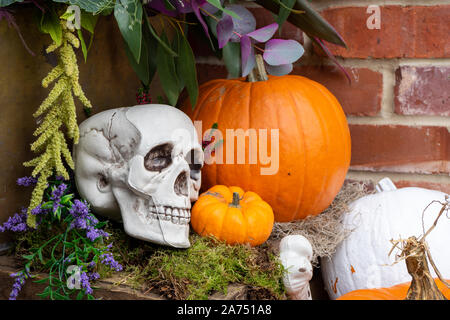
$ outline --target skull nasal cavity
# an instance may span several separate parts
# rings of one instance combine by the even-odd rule
[[[188,196],[189,194],[189,189],[188,185],[187,174],[186,172],[183,172],[179,174],[175,181],[174,188],[175,193],[180,196]]]

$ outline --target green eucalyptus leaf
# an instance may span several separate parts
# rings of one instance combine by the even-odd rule
[[[163,3],[164,1],[164,5],[166,9],[171,11],[176,10],[176,7],[168,0],[164,0]]]
[[[223,48],[222,53],[224,62],[231,77],[234,78],[239,77],[240,73],[241,60],[240,55],[240,44],[236,42],[228,42]]]
[[[177,66],[179,71],[179,75],[183,80],[183,84],[184,82],[188,93],[192,108],[195,107],[198,96],[198,85],[196,67],[195,58],[193,52],[189,43],[185,36],[181,36],[180,39],[179,56],[177,60]]]
[[[296,0],[280,0],[280,3],[284,5],[280,5],[280,9],[278,15],[276,19],[276,21],[280,27],[281,27],[291,13],[291,10],[296,2]]]
[[[299,28],[311,38],[316,37],[341,46],[346,47],[345,43],[341,36],[337,32],[318,12],[316,12],[306,0],[296,0],[296,3],[294,4],[292,9],[298,11],[304,11],[304,13],[292,13],[287,18],[288,21]],[[280,10],[280,4],[273,0],[256,0],[256,3],[276,14],[278,14]]]
[[[92,34],[94,34],[95,27],[97,23],[98,19],[98,15],[93,15],[93,14],[82,11],[81,14],[81,27],[85,29],[91,33]]]
[[[87,12],[92,13],[98,14],[101,13],[107,13],[107,14],[111,13],[114,8],[114,7],[116,0],[52,0],[55,2],[64,3],[74,5],[78,5],[79,7]]]
[[[82,51],[85,62],[87,61],[87,57],[88,51],[84,38],[80,29],[78,29],[77,32],[79,40],[80,40],[81,46]]]
[[[114,15],[116,19],[118,25],[123,37],[134,57],[137,62],[139,62],[141,53],[142,41],[142,22],[143,10],[141,2],[138,0],[117,0],[114,10]]]
[[[178,55],[175,59],[176,74],[181,76],[180,69],[180,57],[181,59],[180,52],[180,40],[182,36],[177,32],[174,37],[174,38],[172,42],[172,47],[173,51],[178,53]],[[178,78],[178,87],[180,93],[186,85],[182,76],[179,77]]]
[[[178,54],[172,50],[168,44],[164,41],[162,39],[156,32],[152,26],[151,27],[150,23],[147,23],[149,30],[152,35],[159,43],[171,56],[176,57]]]
[[[143,29],[143,35],[141,53],[141,58],[138,64],[136,61],[130,49],[126,43],[124,43],[124,48],[130,64],[140,80],[145,86],[149,86],[153,78],[156,71],[155,53],[157,46],[157,41],[152,35],[149,29],[149,24],[144,22]]]
[[[165,93],[170,105],[175,106],[177,102],[180,93],[179,88],[179,82],[177,77],[175,64],[174,57],[167,54],[160,42],[157,48],[156,58],[157,66],[157,70],[164,93]],[[164,33],[161,38],[163,41],[167,39]]]
[[[4,7],[14,3],[17,2],[23,2],[23,0],[0,0],[0,7]]]
[[[59,17],[56,15],[55,11],[51,9],[46,11],[42,15],[42,17],[40,23],[40,28],[41,32],[45,33],[50,35],[52,39],[57,45],[61,45],[62,41],[62,26],[61,26]]]
[[[207,0],[207,2],[221,11],[237,19],[241,19],[236,13],[223,7],[220,0]]]

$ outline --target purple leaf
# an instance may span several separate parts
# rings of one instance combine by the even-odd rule
[[[250,37],[259,42],[265,42],[269,40],[274,34],[278,28],[278,24],[277,23],[273,23],[271,24],[246,34]]]
[[[350,85],[351,83],[351,78],[347,71],[346,70],[337,60],[322,40],[316,37],[314,37],[313,40],[315,40],[318,45],[319,43],[319,45],[327,55],[338,67],[345,75]]]
[[[241,48],[242,70],[242,76],[247,76],[253,68],[255,64],[255,60],[254,51],[251,41],[251,39],[246,35],[245,35],[241,37]]]
[[[177,11],[179,12],[178,0],[176,3],[177,10],[168,10],[165,5],[163,0],[152,0],[147,4],[148,6],[149,7],[156,10],[157,11],[169,16],[174,17],[178,14]],[[191,10],[192,13],[192,8],[189,7]]]
[[[263,56],[264,60],[269,64],[275,66],[292,63],[299,59],[304,53],[304,49],[298,42],[294,40],[272,39],[266,43],[266,44]]]
[[[256,21],[252,13],[241,5],[231,5],[224,7],[233,12],[241,18],[239,19],[232,17],[235,32],[242,36],[255,30],[256,28]],[[234,33],[231,37],[231,41],[236,42],[240,42],[240,37]]]
[[[282,76],[290,73],[293,69],[293,64],[285,64],[276,66],[268,65],[270,64],[265,64],[266,71],[271,75],[278,76]]]
[[[200,9],[201,5],[205,3],[204,0],[191,0],[191,2],[192,8],[196,16],[203,28],[209,39],[210,37],[207,25],[203,18],[203,17],[200,12]]]
[[[219,46],[220,50],[221,49],[227,44],[231,37],[233,33],[233,21],[230,15],[224,15],[224,16],[218,23],[216,29]]]
[[[204,3],[201,7],[210,14],[215,14],[220,9],[212,5],[205,0],[205,5]],[[221,0],[220,3],[223,4],[223,0]],[[204,12],[201,12],[205,15],[208,15]],[[182,0],[176,0],[182,2],[184,1]]]

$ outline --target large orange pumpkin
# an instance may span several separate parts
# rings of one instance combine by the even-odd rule
[[[220,79],[207,82],[201,86],[196,108],[192,109],[188,98],[182,108],[193,120],[202,120],[202,134],[216,123],[218,128],[223,134],[223,144],[224,164],[206,164],[202,170],[202,186],[204,190],[218,184],[239,186],[246,190],[251,190],[257,193],[272,206],[276,221],[284,222],[299,219],[318,214],[328,207],[342,186],[349,166],[351,144],[349,131],[345,115],[337,99],[321,84],[301,76],[288,75],[284,76],[271,76],[265,81],[249,82],[242,78],[232,80]],[[259,129],[267,129],[267,154],[270,155],[272,146],[271,129],[279,129],[279,152],[278,171],[271,175],[261,175],[261,168],[266,168],[271,165],[261,162],[259,144],[258,147],[258,160],[256,164],[249,164],[248,136],[246,140],[245,164],[237,164],[237,139],[233,138],[234,142],[234,164],[226,163],[227,145],[226,129],[240,129],[246,130],[250,128],[258,130],[258,142],[262,142]],[[274,167],[276,159],[271,154]]]
[[[404,283],[391,287],[387,288],[365,289],[356,290],[348,293],[338,298],[337,300],[405,300],[406,296],[411,283],[410,282]],[[443,283],[438,279],[434,279],[439,289],[447,299],[450,299],[450,289]]]
[[[250,191],[245,192],[239,187],[229,187],[221,185],[216,185],[201,195],[193,207],[191,213],[191,224],[194,231],[203,236],[215,236],[216,238],[229,244],[247,243],[253,246],[259,245],[265,242],[271,234],[274,222],[274,217],[272,208],[255,193]]]

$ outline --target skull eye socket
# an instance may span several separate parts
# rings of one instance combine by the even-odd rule
[[[190,169],[195,171],[201,169],[203,165],[200,152],[198,150],[192,149],[187,153],[187,154],[185,158],[189,165]]]
[[[191,149],[186,155],[185,159],[188,162],[191,173],[190,175],[192,179],[197,180],[197,178],[198,174],[203,166],[202,157],[201,152],[195,149]]]
[[[167,142],[166,144],[162,144],[155,147],[150,150],[147,154],[144,159],[144,165],[147,170],[152,171],[160,171],[164,169],[172,164],[172,160],[171,155],[173,146]]]

